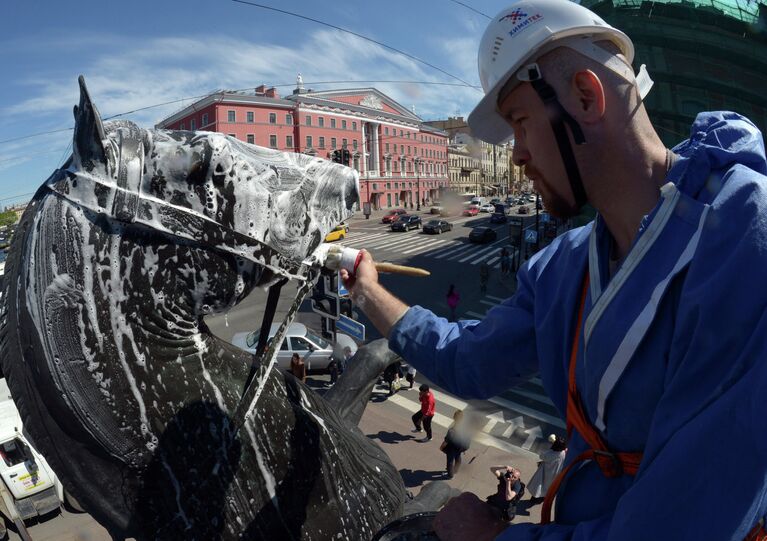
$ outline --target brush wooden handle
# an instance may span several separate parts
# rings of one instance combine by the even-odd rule
[[[424,269],[413,267],[399,265],[391,263],[375,263],[376,270],[380,272],[397,274],[420,277],[430,276],[430,272]]]

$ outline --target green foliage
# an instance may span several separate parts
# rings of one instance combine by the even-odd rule
[[[6,211],[1,213],[0,214],[0,226],[9,226],[15,224],[17,217],[15,211]]]

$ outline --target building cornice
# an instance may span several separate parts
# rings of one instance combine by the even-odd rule
[[[155,128],[162,129],[192,114],[213,104],[228,105],[257,105],[266,106],[284,109],[292,109],[296,106],[294,102],[278,98],[240,94],[226,93],[219,92],[204,97],[155,124]]]

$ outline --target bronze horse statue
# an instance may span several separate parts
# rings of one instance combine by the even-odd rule
[[[129,121],[102,122],[81,78],[71,159],[40,187],[20,221],[6,265],[0,332],[1,366],[31,439],[57,473],[67,491],[116,538],[163,539],[365,540],[407,511],[405,486],[385,453],[356,428],[378,371],[394,357],[380,341],[360,350],[356,356],[367,357],[324,398],[272,367],[280,336],[257,358],[212,335],[202,317],[228,310],[254,290],[297,279],[304,294],[315,276],[309,263],[328,230],[350,215],[359,193],[357,172],[322,159],[254,147],[217,133],[141,129]]]

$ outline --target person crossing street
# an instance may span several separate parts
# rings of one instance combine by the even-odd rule
[[[432,420],[435,414],[435,398],[428,385],[422,384],[419,388],[419,393],[420,409],[412,416],[412,420],[415,427],[413,431],[417,433],[422,431],[422,425],[426,435],[421,441],[426,442],[432,440]]]

